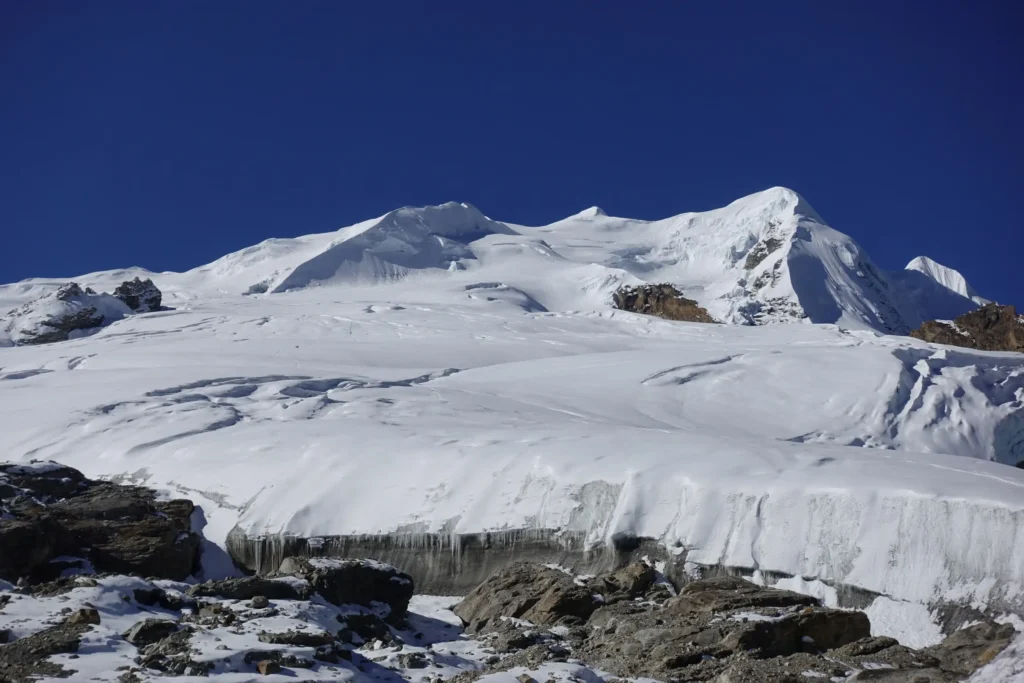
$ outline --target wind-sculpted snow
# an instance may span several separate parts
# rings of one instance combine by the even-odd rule
[[[42,347],[4,349],[0,358],[0,445],[10,458],[58,459],[93,475],[117,476],[185,494],[204,507],[207,536],[221,544],[234,526],[252,536],[296,535],[305,538],[418,530],[452,535],[518,529],[563,529],[600,548],[620,533],[652,538],[686,562],[737,567],[860,587],[902,602],[975,602],[1001,609],[1024,610],[1024,470],[1005,466],[1019,456],[1024,364],[1017,355],[939,350],[909,338],[889,338],[819,326],[734,327],[679,323],[619,312],[598,315],[527,312],[517,298],[466,297],[499,291],[505,278],[435,289],[407,282],[339,294],[330,287],[263,298],[237,297],[197,301],[188,308],[125,320],[88,338]]]

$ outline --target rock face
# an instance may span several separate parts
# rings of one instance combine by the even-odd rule
[[[280,566],[279,573],[299,576],[305,579],[316,592],[333,604],[358,604],[368,606],[375,602],[388,605],[390,609],[390,619],[400,620],[405,617],[414,589],[413,578],[389,565],[371,560],[340,560],[321,558],[292,557],[285,560]]]
[[[10,312],[0,320],[0,329],[15,344],[31,345],[65,341],[75,334],[94,330],[120,319],[132,312],[125,304],[111,295],[98,293],[72,282],[62,286],[55,292],[42,297]]]
[[[150,279],[142,280],[137,277],[132,280],[122,282],[113,292],[113,296],[125,303],[133,312],[139,313],[160,310],[162,300],[162,293]]]
[[[724,577],[690,582],[675,595],[664,583],[655,583],[655,572],[642,564],[631,565],[616,573],[594,577],[575,577],[542,565],[519,563],[498,571],[454,608],[468,629],[493,640],[496,651],[518,651],[492,665],[493,671],[566,659],[566,653],[592,667],[623,677],[676,681],[712,681],[716,683],[791,683],[819,678],[837,680],[857,675],[856,680],[957,682],[996,656],[1016,636],[1012,627],[985,622],[956,633],[941,644],[925,651],[913,651],[891,638],[871,637],[868,617],[862,612],[824,608],[813,598],[787,591],[760,587],[738,578]]]
[[[615,307],[622,310],[661,317],[670,320],[710,323],[716,322],[705,309],[699,306],[696,301],[685,298],[673,285],[663,284],[648,284],[639,286],[625,286],[616,291],[613,297]]]
[[[927,321],[919,328],[911,332],[911,336],[928,342],[945,344],[990,351],[1009,351],[1024,352],[1024,316],[1019,316],[1014,306],[1003,306],[993,303],[989,303],[973,311],[964,314],[951,321]]]
[[[191,530],[192,502],[185,500],[158,501],[154,492],[146,488],[87,480],[79,471],[51,462],[35,462],[28,464],[0,464],[0,549],[0,577],[13,582],[25,577],[32,583],[54,579],[64,569],[89,563],[98,572],[132,573],[178,580],[186,579],[198,566],[200,537]],[[78,562],[56,558],[82,558]]]

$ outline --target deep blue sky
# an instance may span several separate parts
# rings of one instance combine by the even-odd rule
[[[0,283],[32,276],[65,276],[128,265],[183,270],[263,239],[334,229],[403,205],[467,200],[497,219],[530,224],[547,223],[596,203],[614,215],[649,218],[712,208],[775,184],[800,191],[833,226],[855,237],[882,267],[899,268],[920,252],[959,269],[985,295],[1024,306],[1021,258],[1024,227],[1018,208],[1024,192],[1024,2],[569,2],[298,2],[153,0],[145,2],[4,0],[0,7]]]

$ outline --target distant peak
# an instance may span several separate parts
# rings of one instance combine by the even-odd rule
[[[597,206],[592,206],[569,217],[570,218],[591,218],[607,216],[607,214],[604,210]]]
[[[988,300],[980,297],[974,289],[969,284],[964,276],[958,271],[943,265],[926,256],[919,256],[907,263],[906,270],[915,271],[928,277],[944,287],[979,303],[987,302]]]

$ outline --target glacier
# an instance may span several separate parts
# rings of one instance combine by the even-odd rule
[[[465,203],[396,211],[335,232],[264,242],[183,273],[152,273],[139,267],[80,276],[73,279],[101,292],[132,276],[150,277],[162,289],[168,310],[125,317],[84,338],[49,345],[0,348],[0,446],[11,460],[56,459],[93,476],[143,483],[198,502],[210,549],[207,572],[232,571],[225,552],[233,535],[272,545],[280,538],[322,539],[390,535],[434,540],[449,554],[473,534],[547,533],[583,552],[597,552],[624,537],[647,539],[686,567],[717,567],[792,582],[853,589],[936,619],[943,605],[1024,614],[1024,470],[1013,466],[1024,460],[1024,357],[947,348],[896,335],[924,317],[978,304],[938,269],[882,271],[851,238],[831,228],[798,194],[777,187],[714,211],[649,222],[610,217],[595,207],[547,226],[530,227],[498,222]],[[671,322],[612,309],[609,297],[619,286],[644,282],[672,282],[726,325]],[[0,305],[14,308],[52,291],[66,280],[40,279],[0,286]]]

